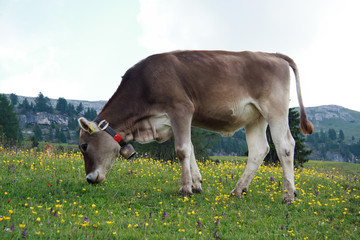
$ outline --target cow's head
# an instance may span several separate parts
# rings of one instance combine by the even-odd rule
[[[113,165],[121,150],[122,155],[128,158],[127,154],[128,148],[127,144],[121,148],[119,143],[109,134],[98,126],[95,122],[91,122],[83,118],[78,119],[80,130],[79,147],[84,157],[85,165],[86,178],[89,183],[99,183],[105,179],[106,174],[110,169]],[[131,149],[133,147],[130,145]],[[135,151],[133,151],[132,156]]]

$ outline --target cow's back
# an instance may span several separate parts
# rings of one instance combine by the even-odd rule
[[[148,80],[152,82],[148,85],[158,98],[162,98],[170,104],[172,100],[178,102],[184,101],[185,103],[189,101],[194,105],[194,111],[193,124],[206,129],[232,133],[242,126],[259,116],[258,107],[262,101],[268,101],[271,94],[275,94],[280,89],[289,87],[289,68],[287,63],[273,55],[267,53],[212,51],[179,51],[169,53],[156,55],[149,57],[145,62]]]
[[[226,135],[231,134],[238,129],[257,118],[261,112],[260,105],[265,101],[271,100],[271,96],[279,95],[278,91],[289,90],[289,66],[287,62],[273,54],[258,52],[197,51],[176,51],[174,52],[153,55],[141,61],[127,71],[118,90],[113,97],[124,97],[123,101],[118,98],[117,102],[127,101],[136,103],[135,109],[141,109],[136,112],[150,114],[157,113],[161,114],[174,108],[175,104],[188,106],[194,110],[193,125],[208,129],[222,132]]]

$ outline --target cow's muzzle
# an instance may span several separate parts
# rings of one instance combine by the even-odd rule
[[[122,146],[120,150],[120,154],[127,159],[129,159],[135,155],[137,153],[131,144],[127,144],[123,146]]]
[[[88,174],[87,173],[86,180],[89,182],[87,183],[95,184],[93,183],[98,183],[100,179],[99,178],[100,173],[99,170],[96,170],[92,172]]]

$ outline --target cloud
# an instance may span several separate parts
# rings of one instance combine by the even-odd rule
[[[306,90],[308,96],[306,97],[305,102],[310,103],[312,106],[330,104],[335,104],[344,106],[353,109],[360,110],[357,98],[360,85],[360,81],[358,71],[358,57],[360,54],[360,32],[356,30],[360,21],[360,16],[358,12],[360,8],[360,3],[357,1],[338,1],[325,6],[319,19],[318,30],[314,39],[302,52],[297,55],[297,61],[300,68],[303,86]]]
[[[358,13],[360,2],[356,0],[306,0],[300,1],[276,0],[231,0],[220,2],[216,0],[154,0],[94,2],[82,1],[0,1],[0,92],[35,96],[41,91],[49,97],[96,100],[109,98],[117,88],[125,71],[141,59],[152,53],[186,49],[219,49],[237,51],[247,50],[285,53],[293,58],[299,65],[304,102],[308,106],[334,103],[360,110],[356,100],[359,79],[357,71],[360,38],[357,30],[360,17]],[[294,84],[291,88],[291,105],[298,105]]]
[[[51,97],[81,98],[91,100],[108,99],[116,89],[125,70],[137,62],[144,49],[137,46],[136,40],[138,33],[136,15],[138,4],[134,2],[112,1],[103,2],[73,1],[47,1],[0,1],[0,43],[0,93],[15,93],[21,95],[35,96],[41,91]]]
[[[56,59],[56,50],[50,47],[47,51],[47,55],[42,59],[37,58],[37,61],[30,61],[28,56],[22,56],[21,60],[17,61],[16,65],[11,65],[9,68],[16,66],[18,67],[22,64],[18,63],[23,62],[23,69],[0,82],[0,88],[6,92],[15,92],[19,95],[32,96],[36,96],[39,92],[43,92],[47,96],[55,98],[59,97],[59,92],[63,93],[63,97],[80,96],[79,91],[80,87],[79,83],[67,81],[63,76],[61,67]],[[14,58],[14,52],[10,52],[10,58]],[[12,71],[14,70],[10,69],[8,70]]]
[[[159,52],[180,49],[208,49],[243,50],[286,51],[303,47],[311,41],[311,36],[316,30],[316,12],[320,7],[320,3],[308,0],[297,3],[283,0],[261,1],[239,1],[235,0],[222,2],[220,6],[216,0],[205,1],[177,0],[170,1],[164,0],[149,1],[140,0],[140,12],[138,16],[138,20],[142,27],[143,33],[139,39],[140,44],[152,52]]]
[[[140,0],[140,12],[138,16],[138,20],[143,30],[138,42],[152,53],[186,49],[218,49],[238,51],[246,50],[274,52],[280,52],[291,56],[299,66],[303,97],[306,106],[312,106],[328,104],[337,104],[354,109],[360,110],[359,104],[354,100],[360,86],[360,82],[357,71],[358,67],[358,57],[360,53],[360,33],[357,29],[360,18],[358,12],[360,8],[360,1],[352,0],[343,1],[329,0],[306,0],[297,2],[284,0],[244,1],[231,0],[221,2],[213,0],[200,0],[196,1],[186,0],[160,0],[152,1]],[[297,106],[298,104],[293,74],[291,74],[291,106]]]

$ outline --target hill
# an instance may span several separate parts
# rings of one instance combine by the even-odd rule
[[[78,140],[78,130],[77,119],[81,116],[85,116],[90,119],[94,119],[98,113],[99,113],[106,102],[105,101],[101,101],[63,100],[61,110],[57,105],[61,99],[51,99],[40,94],[36,97],[29,97],[13,95],[16,99],[15,103],[13,103],[15,112],[16,112],[22,132],[23,138],[26,140],[31,140],[34,135],[41,141],[52,142],[59,142],[75,144]],[[9,99],[11,102],[11,95],[12,94],[5,94]],[[40,109],[40,104],[44,108]]]
[[[359,112],[335,105],[323,105],[325,106],[312,107],[306,108],[309,120],[313,123],[315,132],[326,132],[330,129],[334,129],[338,133],[341,129],[344,133],[346,142],[353,142],[354,140],[358,141],[360,138],[360,112]]]

